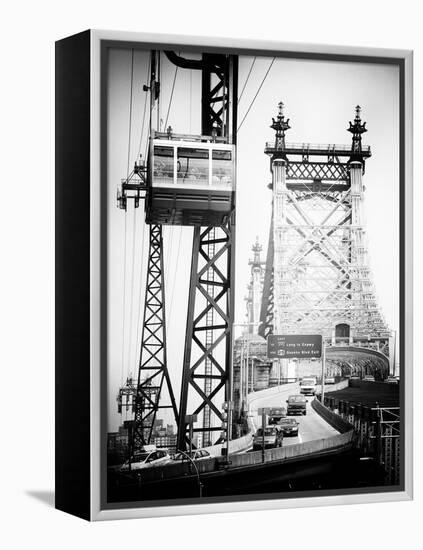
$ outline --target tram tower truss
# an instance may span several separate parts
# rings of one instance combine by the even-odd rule
[[[151,375],[144,358],[158,358],[146,348],[154,345],[161,349],[162,357],[160,368],[170,396],[178,431],[177,447],[182,451],[199,443],[203,446],[212,444],[216,438],[213,434],[225,432],[224,437],[230,437],[223,405],[231,396],[230,379],[234,298],[235,154],[237,119],[236,99],[237,95],[238,57],[233,55],[206,53],[199,59],[188,59],[167,50],[164,55],[178,68],[201,71],[202,86],[201,97],[201,135],[175,134],[170,126],[163,132],[154,129],[150,121],[149,154],[147,162],[135,163],[133,170],[121,184],[118,194],[118,207],[126,210],[129,201],[133,201],[135,209],[145,199],[146,223],[150,225],[150,243],[149,266],[160,266],[153,283],[155,311],[150,316],[147,311],[149,306],[146,296],[142,343],[135,403],[134,450],[143,440],[148,443],[151,436],[150,428],[159,409],[168,406],[160,403],[160,391],[143,390],[144,384],[151,385]],[[193,225],[193,244],[185,343],[179,409],[175,405],[167,368],[162,225]],[[153,107],[160,98],[160,52],[152,51],[150,85],[143,90],[150,91],[150,120]],[[156,322],[154,344],[146,322],[151,319]],[[147,294],[151,274],[147,272]]]

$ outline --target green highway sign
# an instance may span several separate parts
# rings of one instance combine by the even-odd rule
[[[322,354],[322,335],[269,335],[267,341],[267,352],[268,358],[274,359],[307,358],[320,358]]]

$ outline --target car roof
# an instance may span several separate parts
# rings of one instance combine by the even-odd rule
[[[146,444],[141,447],[141,452],[151,452],[156,450],[157,448],[155,444]]]

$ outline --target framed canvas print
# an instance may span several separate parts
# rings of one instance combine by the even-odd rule
[[[405,51],[130,33],[91,30],[56,42],[56,507],[89,520],[411,499],[412,493],[412,289],[411,272],[412,52]]]

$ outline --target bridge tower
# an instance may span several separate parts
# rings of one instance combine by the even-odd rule
[[[253,259],[248,261],[251,268],[251,273],[250,282],[247,288],[248,294],[246,298],[248,332],[252,334],[258,334],[258,329],[259,329],[263,287],[265,262],[261,258],[262,245],[258,242],[258,236],[255,243],[252,247],[253,255]]]
[[[265,152],[270,158],[272,201],[273,207],[262,302],[260,334],[322,334],[327,345],[359,346],[374,349],[388,355],[390,333],[376,301],[369,265],[362,210],[364,197],[363,177],[366,159],[371,156],[370,146],[362,146],[362,134],[366,132],[366,123],[361,121],[361,109],[357,105],[354,119],[347,130],[352,134],[352,145],[294,144],[286,143],[285,136],[290,127],[280,102],[277,118],[273,119],[271,127],[275,132],[275,141],[266,144]],[[295,363],[282,360],[282,376],[296,376]]]

